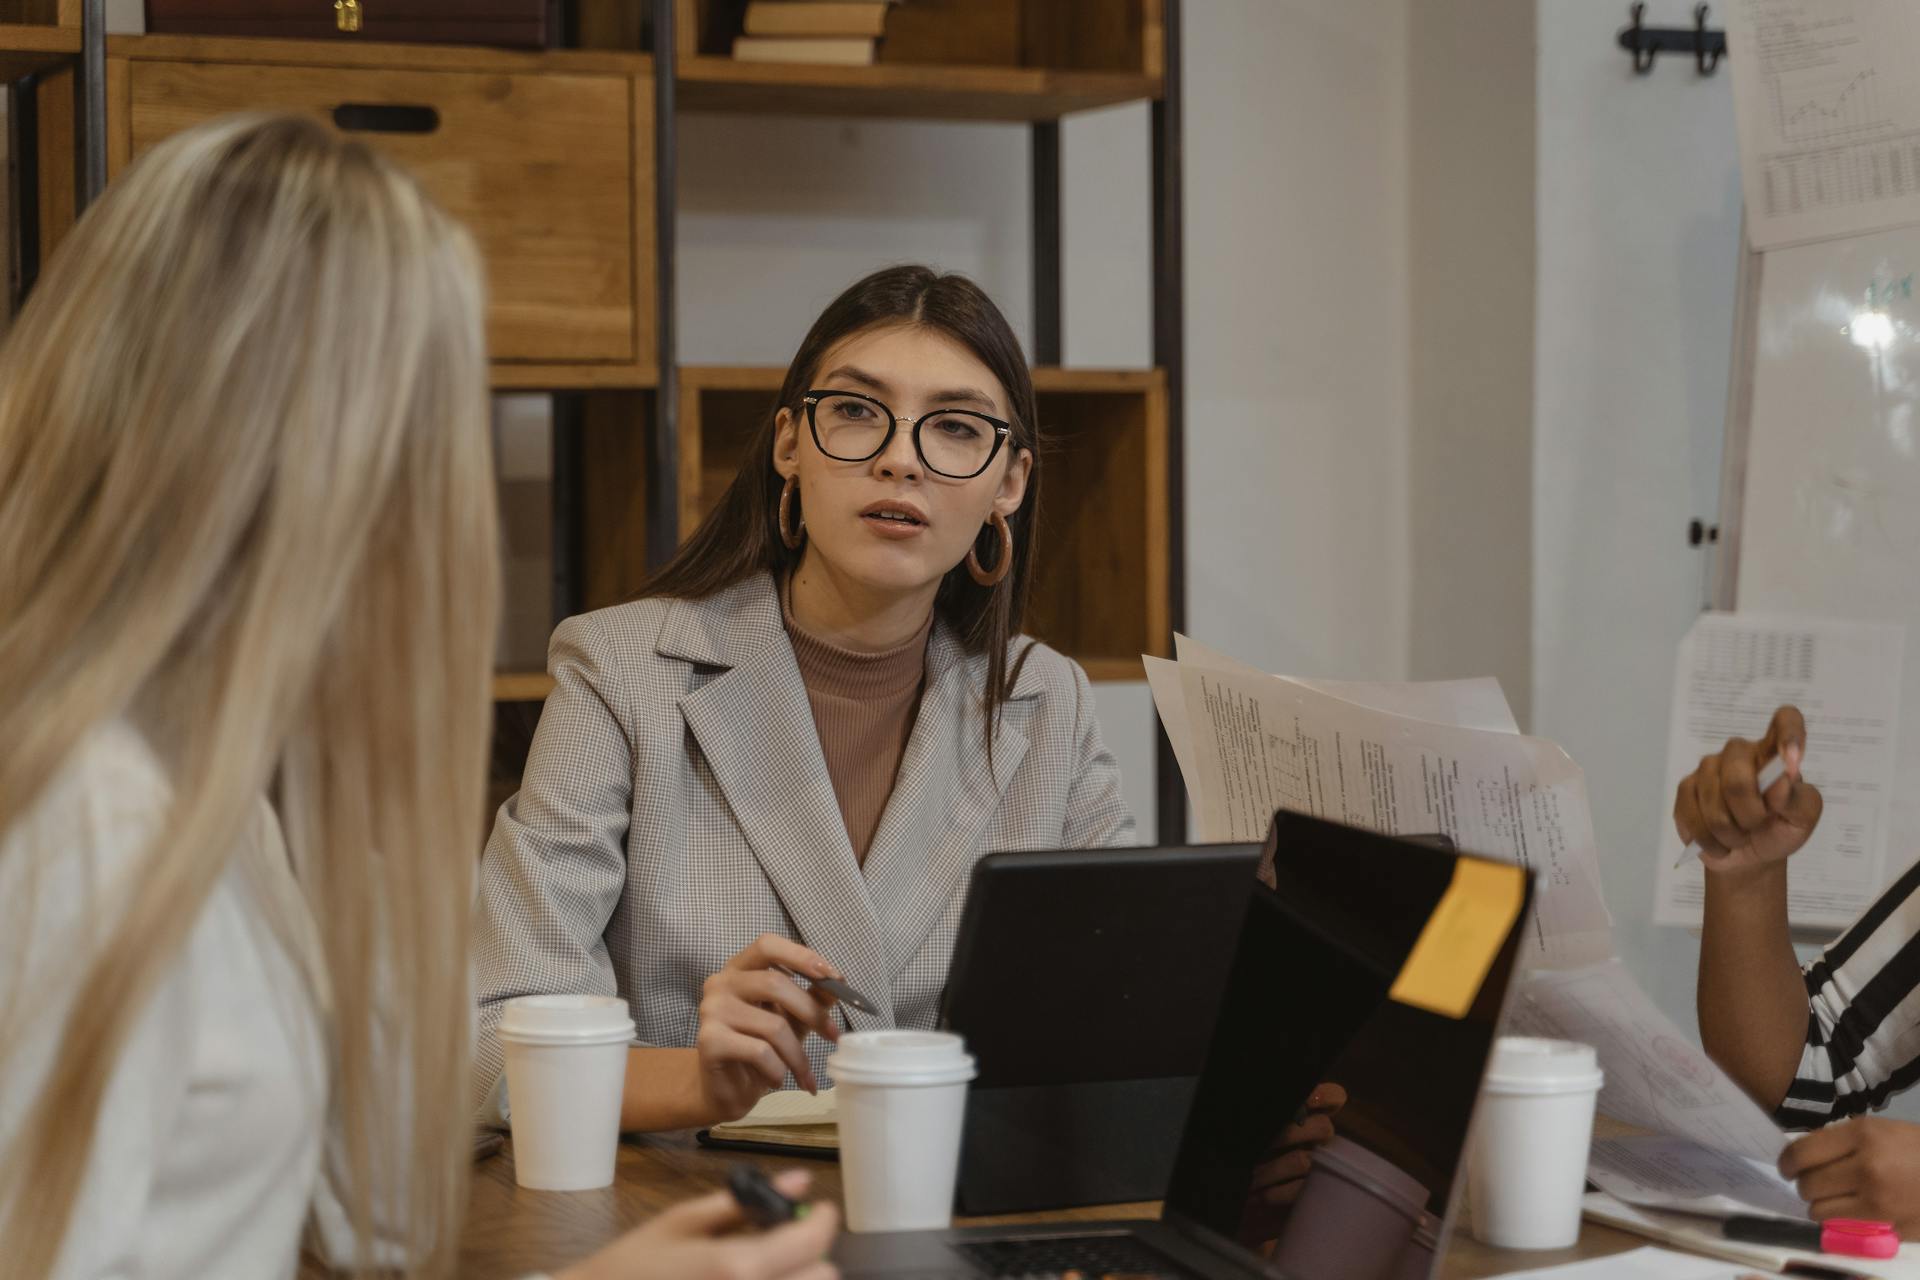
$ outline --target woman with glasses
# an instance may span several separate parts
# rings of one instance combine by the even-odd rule
[[[622,1124],[629,1129],[680,1129],[739,1117],[788,1079],[814,1089],[830,1043],[846,1029],[933,1025],[969,873],[986,851],[1130,844],[1134,833],[1084,672],[1068,658],[1019,634],[1037,557],[1040,440],[1030,373],[1005,318],[971,281],[904,266],[860,280],[821,314],[790,364],[779,398],[721,503],[634,602],[568,620],[554,633],[549,662],[554,679],[519,793],[501,808],[483,866],[479,935],[480,1093],[496,1116],[502,1059],[493,1032],[505,999],[532,992],[618,992],[628,999],[641,1041],[630,1053]],[[872,1004],[853,1009],[795,978],[841,978]]]

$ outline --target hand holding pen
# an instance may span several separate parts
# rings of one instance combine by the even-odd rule
[[[1765,735],[1758,742],[1732,738],[1719,753],[1703,757],[1697,769],[1678,784],[1673,815],[1681,838],[1690,843],[1680,862],[1697,853],[1710,872],[1745,871],[1781,863],[1805,844],[1820,819],[1824,801],[1818,789],[1800,777],[1807,733],[1800,710],[1787,705],[1776,710]]]
[[[713,1120],[739,1119],[766,1093],[781,1087],[790,1071],[801,1088],[815,1092],[818,1086],[803,1046],[810,1032],[833,1042],[842,1034],[831,1013],[838,997],[821,982],[836,986],[843,975],[819,954],[792,939],[765,933],[735,955],[704,984],[696,1042],[701,1113]],[[814,982],[804,989],[792,979],[796,973]]]

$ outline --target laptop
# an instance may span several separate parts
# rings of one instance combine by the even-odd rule
[[[1379,1280],[1433,1270],[1441,1256],[1475,1098],[1512,975],[1531,886],[1463,1017],[1452,1018],[1388,998],[1417,938],[1453,882],[1458,855],[1298,815],[1280,814],[1268,844],[1274,852],[1249,897],[1159,1221],[1060,1223],[843,1236],[833,1255],[845,1277],[973,1278],[1081,1274],[1195,1280],[1248,1276],[1317,1280],[1355,1277],[1355,1249],[1392,1239],[1394,1256],[1378,1270]],[[1312,1183],[1276,1176],[1283,1138],[1322,1081],[1341,1085],[1349,1099],[1333,1119],[1344,1166],[1389,1187],[1404,1207],[1389,1216],[1390,1231],[1351,1216],[1362,1197],[1316,1196]],[[1416,1199],[1427,1216],[1425,1238],[1410,1219]],[[1336,1250],[1300,1245],[1330,1239],[1345,1242]],[[1332,1163],[1330,1143],[1314,1157]]]
[[[1290,820],[1271,828],[1268,849],[1253,843],[991,854],[976,864],[958,932],[939,1024],[964,1036],[981,1067],[967,1102],[956,1198],[958,1214],[976,1216],[1161,1199],[1165,1194],[1254,880],[1272,881],[1273,841],[1295,830]],[[1077,995],[1070,1001],[1035,999],[1037,973]],[[1406,837],[1451,852],[1444,834]]]
[[[976,864],[959,928],[939,1022],[964,1036],[979,1066],[966,1108],[957,1192],[958,1213],[977,1216],[1095,1204],[1155,1200],[1164,1195],[1260,859],[1258,843],[990,854]],[[1070,1001],[1051,997],[1041,976],[1074,993]]]

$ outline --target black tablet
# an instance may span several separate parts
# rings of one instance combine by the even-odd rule
[[[942,1024],[964,1036],[980,1067],[968,1099],[957,1196],[962,1214],[991,1214],[1160,1198],[1165,1191],[1196,1080],[1201,1069],[1260,856],[1259,844],[989,854],[977,864],[961,922],[942,1009]]]

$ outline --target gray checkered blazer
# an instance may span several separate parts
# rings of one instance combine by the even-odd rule
[[[845,1011],[853,1028],[933,1025],[970,872],[984,852],[1130,844],[1135,836],[1115,761],[1102,741],[1085,672],[1048,646],[1036,646],[1002,712],[989,772],[980,699],[986,658],[966,655],[953,631],[937,621],[929,640],[926,687],[901,767],[864,867],[857,862],[836,800],[771,576],[757,576],[704,601],[649,599],[569,619],[554,632],[548,661],[556,685],[545,704],[520,792],[501,807],[483,862],[477,944],[480,1025],[476,1084],[489,1096],[503,1066],[494,1032],[504,1000],[529,993],[624,993],[642,1044],[692,1046],[703,981],[763,931],[794,937],[827,957],[879,1008],[876,1016]],[[827,1045],[812,1037],[808,1050],[822,1078]]]

